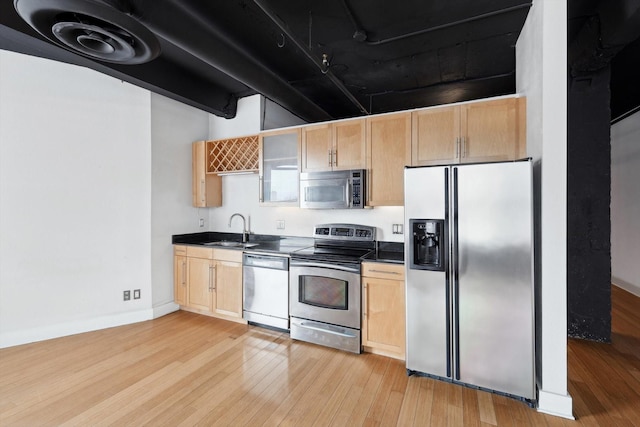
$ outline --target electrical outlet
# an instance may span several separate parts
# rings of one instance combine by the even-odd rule
[[[283,220],[277,220],[276,223],[276,228],[279,230],[284,230],[285,228],[285,221]]]
[[[204,227],[204,218],[199,218],[199,227]]]
[[[141,295],[141,290],[139,289],[135,289],[133,292],[133,299],[140,299]]]
[[[129,290],[125,290],[123,293],[123,300],[125,301],[129,301],[131,298],[130,292]]]

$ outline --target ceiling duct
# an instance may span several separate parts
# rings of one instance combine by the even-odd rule
[[[49,40],[65,48],[93,59],[120,64],[138,64],[150,61],[160,54],[160,45],[154,34],[136,20],[114,8],[92,0],[14,0],[14,6],[19,15],[33,28]]]

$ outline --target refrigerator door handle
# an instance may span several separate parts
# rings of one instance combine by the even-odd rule
[[[452,313],[451,300],[451,273],[450,268],[452,259],[450,252],[448,239],[450,238],[450,226],[451,222],[450,197],[450,168],[444,168],[445,204],[444,203],[445,214],[445,243],[444,245],[447,250],[445,261],[445,284],[446,322],[446,347],[447,351],[446,358],[446,373],[448,378],[452,378],[452,371],[451,360],[452,351],[451,328]]]
[[[453,312],[452,321],[453,331],[454,355],[454,378],[460,381],[460,344],[459,311],[460,307],[459,302],[459,264],[458,241],[458,168],[453,168],[452,191],[453,224],[452,225],[452,240],[451,244],[452,250],[452,261],[451,265],[452,274]]]

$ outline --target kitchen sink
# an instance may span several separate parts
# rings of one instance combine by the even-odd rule
[[[204,243],[204,245],[209,246],[231,247],[234,248],[250,248],[258,245],[258,243],[246,243],[234,241],[216,241],[212,242]]]

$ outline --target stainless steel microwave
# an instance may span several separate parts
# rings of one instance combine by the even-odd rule
[[[300,207],[314,209],[356,209],[365,207],[365,188],[366,182],[364,169],[350,170],[300,173]]]

